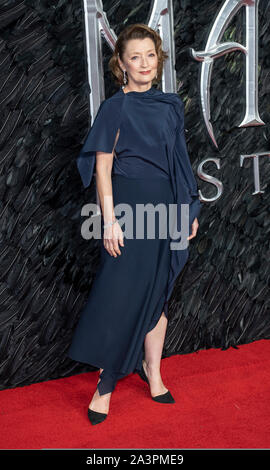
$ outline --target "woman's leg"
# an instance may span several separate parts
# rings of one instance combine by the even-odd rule
[[[152,397],[153,396],[159,395],[167,392],[168,390],[164,385],[160,373],[160,364],[166,331],[168,320],[163,312],[156,326],[146,335],[144,343],[145,345],[145,366],[146,374],[149,380]],[[89,405],[92,410],[107,414],[109,411],[110,400],[112,392],[102,395],[99,394],[98,388],[97,388]],[[100,374],[102,373],[103,369],[100,369]],[[99,384],[100,378],[98,382]]]
[[[151,394],[153,396],[159,395],[167,392],[168,390],[164,385],[161,377],[160,370],[160,365],[162,353],[166,331],[168,320],[163,311],[162,314],[156,326],[151,331],[147,333],[144,343],[145,347],[145,356],[144,367],[150,384]]]

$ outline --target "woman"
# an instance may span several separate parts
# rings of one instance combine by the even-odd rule
[[[163,383],[160,373],[160,364],[168,318],[168,302],[176,279],[188,258],[188,248],[171,249],[171,241],[181,242],[181,217],[182,207],[189,207],[189,232],[185,233],[188,240],[196,236],[200,209],[197,186],[189,160],[184,137],[184,108],[182,100],[176,93],[165,93],[156,89],[151,82],[161,80],[164,60],[169,56],[162,50],[161,38],[154,30],[143,24],[128,26],[119,36],[109,66],[120,87],[114,95],[102,102],[77,161],[78,168],[85,188],[89,186],[95,169],[97,189],[104,223],[101,246],[101,261],[87,302],[80,317],[68,354],[74,360],[91,364],[101,369],[97,388],[88,407],[88,416],[92,424],[100,423],[107,417],[111,395],[118,379],[136,371],[149,384],[152,400],[161,403],[175,403],[172,395]],[[169,233],[169,209],[159,220],[162,230],[166,230],[166,236],[160,237],[159,226],[155,223],[154,238],[149,238],[148,226],[144,223],[143,236],[124,237],[120,222],[116,216],[115,206],[122,203],[129,204],[132,210],[133,227],[138,226],[139,220],[136,210],[139,204],[151,204],[155,207],[161,203],[167,210],[171,204],[177,204],[177,221],[178,237]]]

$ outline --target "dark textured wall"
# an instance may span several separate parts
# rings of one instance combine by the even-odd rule
[[[88,92],[84,47],[82,1],[9,0],[0,2],[0,101],[1,105],[0,168],[1,233],[0,244],[1,273],[0,278],[0,389],[25,385],[95,369],[89,365],[72,362],[66,355],[80,312],[90,290],[99,260],[97,240],[84,241],[80,233],[81,220],[80,211],[83,204],[96,199],[94,183],[87,191],[83,188],[74,162],[89,127]],[[244,115],[245,103],[245,61],[242,52],[233,52],[215,61],[211,86],[211,118],[219,148],[215,149],[206,132],[200,111],[199,82],[199,63],[192,61],[187,49],[203,50],[214,18],[224,0],[201,1],[173,1],[174,11],[177,79],[181,96],[185,103],[186,115],[185,129],[188,148],[194,171],[202,160],[209,156],[221,158],[221,170],[208,162],[204,169],[223,182],[225,192],[218,201],[203,205],[198,236],[190,242],[190,259],[179,277],[170,302],[170,315],[163,356],[188,353],[204,348],[228,348],[270,336],[269,308],[269,234],[270,230],[269,203],[269,160],[265,157],[260,163],[261,187],[266,192],[254,196],[252,164],[247,162],[240,168],[240,154],[269,150],[270,27],[270,4],[265,0],[259,2],[259,111],[266,125],[241,129],[237,127]],[[104,1],[104,7],[111,25],[118,35],[124,25],[148,21],[150,1]],[[243,8],[225,32],[224,39],[244,42],[243,26],[244,14]],[[106,97],[116,91],[107,67],[111,51],[104,42]],[[198,185],[205,197],[213,196],[216,188],[198,179]]]

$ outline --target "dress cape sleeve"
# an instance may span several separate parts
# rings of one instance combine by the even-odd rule
[[[172,293],[175,282],[178,276],[182,270],[188,259],[189,253],[189,246],[178,248],[173,244],[177,244],[181,241],[182,235],[181,231],[182,229],[181,224],[182,210],[184,218],[188,217],[189,235],[192,233],[192,224],[195,218],[199,216],[202,204],[199,199],[197,183],[193,172],[187,148],[184,131],[184,103],[178,94],[165,94],[163,98],[173,104],[175,113],[171,132],[167,140],[168,156],[171,174],[171,180],[177,208],[177,222],[176,224],[177,232],[181,234],[175,237],[171,245],[171,260],[167,293],[166,298],[167,302],[165,306],[166,312],[168,308],[168,302]],[[183,203],[188,207],[188,212],[184,209]]]
[[[114,99],[107,99],[101,103],[93,123],[87,135],[82,148],[76,160],[77,167],[81,177],[83,185],[86,189],[90,185],[95,168],[96,158],[96,152],[101,151],[107,153],[112,153],[117,132],[120,127],[121,106],[119,106],[119,101]]]
[[[196,216],[198,219],[201,209],[201,203],[199,199],[198,187],[192,168],[188,152],[186,143],[184,125],[185,121],[184,112],[184,104],[180,97],[177,94],[179,109],[179,117],[177,121],[175,144],[174,149],[175,171],[178,201],[182,200],[184,202],[189,204],[189,216],[190,228]]]

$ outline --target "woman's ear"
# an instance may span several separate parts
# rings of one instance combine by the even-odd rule
[[[120,58],[119,53],[117,55],[118,63],[123,73],[124,71],[125,67],[124,69],[124,64],[122,62]]]

